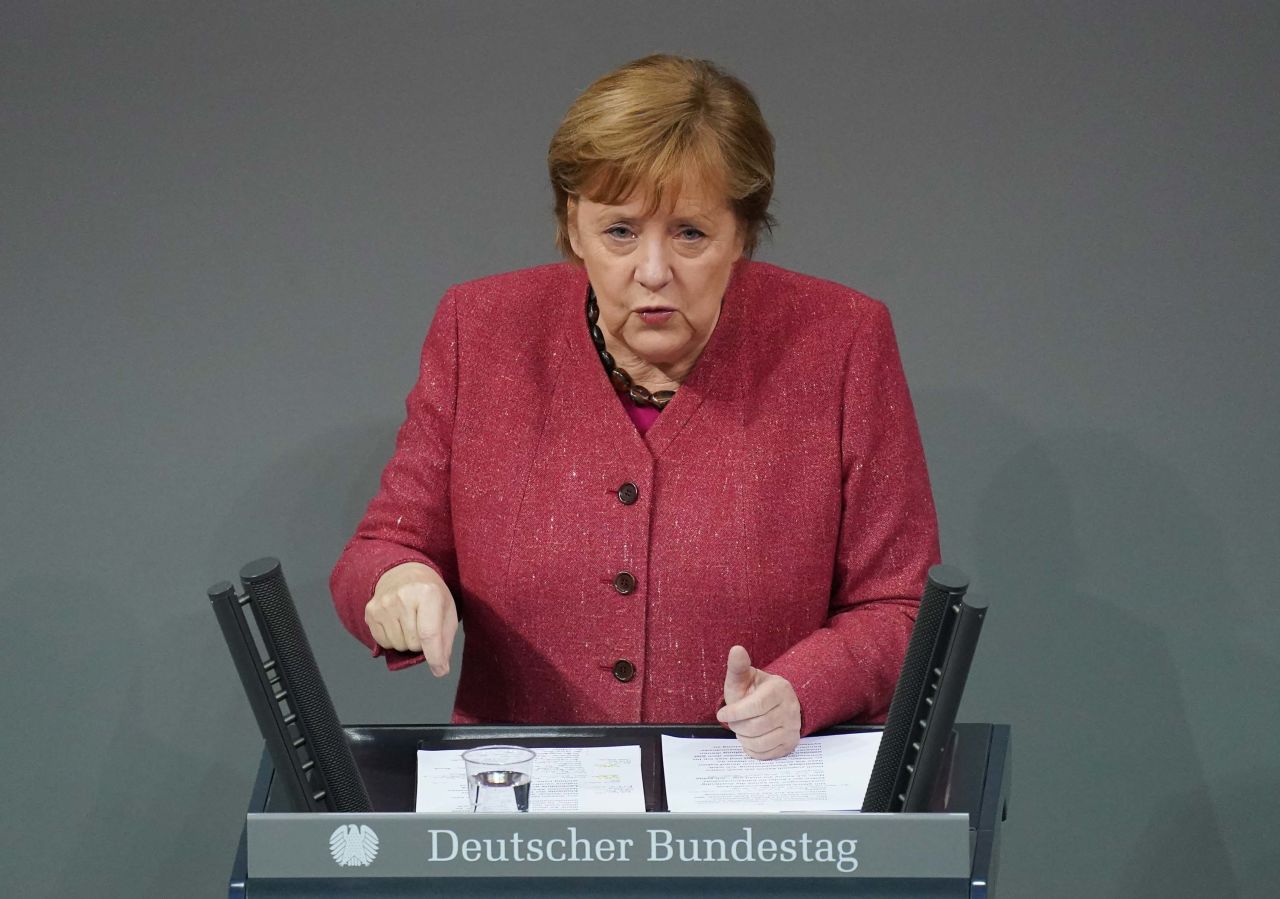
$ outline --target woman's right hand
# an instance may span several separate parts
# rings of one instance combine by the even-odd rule
[[[408,652],[422,652],[433,674],[439,678],[450,671],[449,661],[458,623],[456,604],[449,589],[434,569],[422,563],[410,562],[393,567],[383,574],[376,584],[373,597],[366,605],[365,620],[374,639],[382,648]]]

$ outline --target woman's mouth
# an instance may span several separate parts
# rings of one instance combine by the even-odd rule
[[[661,325],[665,323],[675,314],[675,310],[667,307],[645,307],[636,311],[643,321],[648,325]]]

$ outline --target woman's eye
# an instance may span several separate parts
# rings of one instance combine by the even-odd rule
[[[680,230],[679,235],[682,240],[691,241],[697,240],[705,236],[698,228],[688,227]]]
[[[607,235],[615,238],[624,239],[631,235],[630,229],[625,226],[617,225],[605,230]]]

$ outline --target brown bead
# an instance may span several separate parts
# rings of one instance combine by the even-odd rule
[[[620,369],[614,368],[609,373],[610,381],[614,385],[615,389],[621,392],[630,392],[632,385],[630,377],[626,372]]]

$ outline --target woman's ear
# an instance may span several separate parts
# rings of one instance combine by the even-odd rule
[[[578,205],[574,196],[566,199],[566,229],[571,249],[580,260],[584,257],[580,246],[577,219]]]

